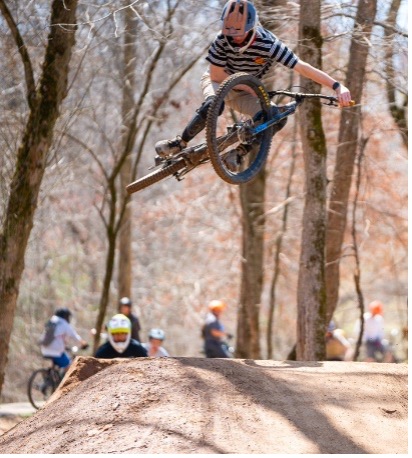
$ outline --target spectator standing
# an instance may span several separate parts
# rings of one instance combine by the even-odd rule
[[[364,328],[363,341],[366,345],[367,361],[377,361],[376,353],[381,353],[384,357],[387,350],[387,346],[384,341],[384,329],[383,304],[379,301],[375,300],[368,305],[369,311],[364,314]]]
[[[141,344],[146,348],[149,357],[166,357],[170,356],[166,349],[161,346],[165,338],[165,332],[161,329],[151,329],[148,336],[150,342]]]
[[[111,319],[107,325],[107,329],[108,341],[99,347],[96,352],[95,357],[105,359],[139,357],[147,357],[148,355],[146,349],[137,341],[131,338],[131,334],[132,326],[129,318],[122,314],[116,314]]]
[[[331,321],[328,327],[326,334],[326,360],[331,361],[349,361],[352,355],[352,350],[350,342],[345,338],[344,333],[342,329],[338,329],[333,321]]]
[[[119,307],[118,309],[119,313],[124,315],[130,319],[132,327],[131,334],[131,338],[140,342],[141,342],[139,333],[141,329],[140,323],[138,318],[132,311],[132,303],[131,299],[127,297],[122,297],[119,302]]]
[[[230,337],[225,331],[223,324],[220,321],[220,317],[227,306],[223,301],[217,300],[212,300],[208,306],[209,311],[206,317],[205,323],[202,329],[202,335],[204,339],[204,350],[207,358],[230,358],[231,356],[224,344],[224,339]]]

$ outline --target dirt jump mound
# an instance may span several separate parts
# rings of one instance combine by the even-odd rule
[[[406,454],[408,430],[407,419],[407,366],[403,364],[320,362],[292,362],[191,358],[145,358],[108,360],[78,357],[58,390],[41,410],[0,437],[0,453],[43,454],[62,453],[194,454],[198,453],[267,454],[311,453],[334,454]]]

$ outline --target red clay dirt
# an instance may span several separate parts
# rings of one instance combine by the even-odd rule
[[[345,362],[307,362],[190,358],[148,358],[100,360],[90,357],[77,357],[58,390],[44,407],[33,416],[21,422],[0,437],[0,453],[43,454],[115,453],[142,454],[216,454],[221,453],[244,454],[355,454],[404,454],[408,453],[407,392],[407,365]]]

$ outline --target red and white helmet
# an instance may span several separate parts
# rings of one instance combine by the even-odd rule
[[[245,35],[246,33],[255,28],[258,22],[258,16],[255,7],[250,1],[244,0],[229,0],[223,8],[221,19],[223,21],[222,30],[223,35],[227,36],[236,37]]]

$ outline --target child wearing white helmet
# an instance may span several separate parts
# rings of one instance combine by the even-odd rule
[[[161,346],[165,338],[165,334],[163,330],[158,328],[154,328],[150,330],[148,337],[150,342],[142,344],[147,351],[149,357],[166,357],[170,356],[166,349]]]

